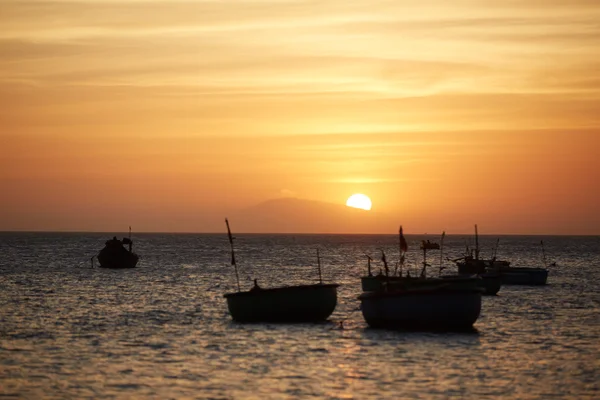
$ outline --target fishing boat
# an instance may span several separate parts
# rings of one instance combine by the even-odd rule
[[[502,267],[498,269],[500,275],[502,279],[502,283],[508,285],[520,285],[541,286],[547,284],[548,273],[548,269],[536,267],[513,267],[510,266],[506,267]]]
[[[554,266],[555,263],[548,265],[546,262],[545,251],[543,245],[543,241],[541,242],[542,246],[543,262],[546,267],[513,267],[509,261],[503,260],[499,260],[496,258],[499,239],[491,259],[479,259],[479,252],[477,225],[475,225],[475,234],[476,244],[475,255],[469,254],[455,260],[459,273],[469,274],[476,273],[483,277],[486,276],[499,277],[502,284],[509,285],[546,285],[548,276],[548,266]]]
[[[383,285],[392,286],[399,286],[405,288],[420,288],[430,286],[439,282],[449,283],[457,287],[475,285],[483,290],[483,295],[496,295],[500,289],[501,285],[501,279],[499,275],[494,273],[480,273],[474,272],[455,275],[441,275],[443,259],[443,244],[445,235],[445,231],[441,237],[441,246],[437,243],[426,240],[422,241],[420,248],[424,253],[423,269],[420,276],[411,277],[410,275],[402,276],[402,268],[400,268],[400,275],[389,275],[389,270],[386,264],[384,255],[381,256],[387,273],[385,276],[382,271],[377,275],[373,275],[371,269],[371,259],[367,254],[367,268],[368,272],[367,276],[361,277],[361,284],[363,292],[376,291],[381,290]],[[440,273],[439,277],[426,277],[426,269],[429,265],[426,259],[428,250],[440,250]],[[407,248],[406,243],[403,239],[402,230],[402,226],[400,230],[401,265],[403,264],[404,258],[404,254]]]
[[[225,294],[229,311],[233,320],[237,322],[299,323],[304,322],[319,322],[327,320],[333,312],[337,303],[337,284],[320,284],[314,284],[278,287],[274,288],[261,288],[256,285],[248,291],[241,291]]]
[[[433,249],[440,249],[439,245],[424,240],[421,245],[424,254],[423,269],[420,277],[394,277],[397,279],[383,281],[377,290],[365,292],[359,296],[363,316],[368,325],[374,328],[411,329],[426,329],[459,330],[471,328],[479,316],[481,309],[481,298],[483,291],[478,285],[481,278],[475,277],[448,276],[443,278],[426,278],[427,258],[427,251]],[[382,260],[387,270],[385,256],[382,251]]]
[[[139,257],[137,254],[132,251],[133,242],[131,239],[131,227],[130,230],[129,237],[122,240],[117,239],[116,236],[105,242],[105,247],[95,256],[98,260],[100,268],[117,269],[127,269],[136,267]],[[94,257],[91,258],[92,267],[94,267]],[[123,246],[128,244],[128,250]]]
[[[481,304],[482,290],[476,287],[470,289],[464,288],[459,289],[448,283],[431,287],[383,290],[372,292],[365,292],[359,296],[363,316],[369,327],[414,330],[424,329],[443,330],[457,330],[470,329],[479,317],[481,310]]]
[[[227,218],[226,221],[229,240],[231,247],[232,264],[235,269],[238,288],[237,292],[225,294],[229,312],[233,320],[238,322],[294,323],[319,322],[327,320],[333,312],[337,304],[337,290],[338,284],[325,284],[322,279],[319,253],[317,249],[317,259],[319,275],[319,283],[315,284],[299,285],[270,288],[261,288],[255,278],[253,287],[247,291],[241,291],[235,257],[233,241]]]

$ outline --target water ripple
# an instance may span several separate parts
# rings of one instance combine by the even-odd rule
[[[544,237],[549,257],[559,265],[551,270],[548,287],[503,287],[497,297],[484,298],[482,313],[472,333],[428,333],[369,330],[358,309],[359,277],[365,271],[364,253],[374,254],[383,246],[392,259],[397,247],[395,236],[238,235],[241,287],[249,289],[255,276],[263,286],[313,282],[318,278],[314,249],[320,246],[324,280],[340,282],[338,307],[328,323],[312,325],[237,324],[230,320],[222,293],[235,290],[236,283],[230,263],[226,235],[138,235],[135,250],[144,256],[140,268],[128,271],[109,271],[89,268],[89,255],[97,253],[105,238],[95,234],[4,234],[0,234],[0,371],[0,396],[10,398],[202,398],[225,399],[262,398],[292,399],[409,398],[599,398],[600,282],[595,272],[600,265],[598,237]],[[536,237],[503,237],[500,255],[521,265],[540,265]],[[446,244],[449,254],[461,252],[465,238],[449,236]],[[418,269],[417,236],[410,239],[409,268]],[[492,248],[496,238],[481,238],[484,248]]]

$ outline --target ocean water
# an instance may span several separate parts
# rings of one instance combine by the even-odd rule
[[[223,399],[441,399],[452,398],[497,399],[600,398],[600,237],[501,236],[498,257],[512,261],[515,266],[541,266],[541,238],[549,261],[555,261],[546,287],[504,286],[496,297],[484,297],[482,311],[473,333],[400,332],[368,329],[359,310],[360,276],[366,272],[366,254],[372,255],[376,272],[381,266],[379,249],[384,249],[392,266],[397,259],[397,237],[392,235],[235,235],[241,287],[249,290],[255,277],[263,287],[317,282],[316,249],[320,250],[324,281],[340,283],[337,309],[327,323],[288,325],[260,324],[247,325],[232,323],[222,294],[237,290],[226,234],[134,234],[134,249],[141,257],[138,269],[117,271],[91,268],[90,257],[98,252],[112,234],[66,233],[0,233],[0,398],[38,399],[43,398],[78,399],[92,398]],[[458,256],[464,248],[467,236],[446,236],[445,251],[448,257]],[[417,249],[421,237],[408,235],[410,267],[415,274],[423,257]],[[497,237],[482,236],[483,257],[491,253]],[[438,274],[439,253],[432,252],[430,274]]]

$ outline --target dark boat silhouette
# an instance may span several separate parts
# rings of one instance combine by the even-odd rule
[[[233,320],[237,322],[299,323],[304,322],[318,322],[325,321],[333,312],[337,303],[337,290],[338,284],[318,284],[288,286],[262,289],[255,285],[250,291],[242,291],[223,295],[227,300],[228,308]]]
[[[445,235],[445,231],[442,235],[442,247],[437,243],[427,240],[423,240],[420,247],[424,255],[423,269],[420,276],[411,277],[410,275],[402,276],[402,266],[400,269],[400,275],[390,275],[385,259],[385,255],[382,254],[386,271],[385,275],[381,272],[377,275],[373,275],[371,271],[371,259],[368,255],[368,275],[361,277],[361,284],[363,292],[377,291],[382,289],[383,285],[390,287],[397,286],[404,289],[429,287],[433,284],[446,282],[454,286],[454,287],[469,286],[474,282],[482,289],[484,295],[495,295],[500,290],[501,284],[501,280],[498,274],[486,273],[480,274],[476,272],[464,273],[460,273],[457,275],[441,275],[441,271],[445,268],[441,265],[443,257],[443,242]],[[426,269],[429,265],[426,260],[427,250],[440,250],[440,277],[426,277]],[[407,250],[407,245],[402,232],[402,227],[400,227],[399,235],[400,259],[400,265],[404,264],[404,255]]]
[[[318,322],[325,321],[333,312],[337,303],[337,290],[338,284],[322,284],[320,265],[320,258],[318,257],[320,283],[316,284],[287,286],[271,288],[262,288],[258,286],[256,278],[254,282],[254,287],[248,291],[241,291],[239,284],[239,278],[233,244],[233,240],[227,218],[226,220],[229,240],[231,245],[232,263],[235,269],[238,287],[238,292],[225,294],[229,312],[233,320],[237,322],[299,323],[306,322]]]
[[[393,288],[372,292],[365,292],[359,296],[363,316],[369,327],[378,328],[413,330],[470,330],[480,315],[482,290],[476,286],[459,288],[451,284],[442,282],[430,287],[402,289],[398,288]]]
[[[423,267],[420,277],[401,276],[365,277],[378,279],[374,280],[362,280],[364,290],[366,283],[380,282],[379,288],[373,287],[374,291],[365,291],[359,298],[364,319],[370,327],[415,330],[425,329],[458,330],[470,329],[479,316],[481,309],[481,297],[484,290],[479,287],[481,278],[474,276],[451,276],[436,278],[426,278],[427,258],[427,250],[440,249],[438,244],[427,241],[423,241],[421,245],[423,252]],[[389,271],[385,255],[382,250],[382,258],[386,272]],[[406,245],[402,243],[402,232],[401,234],[401,248],[406,249]]]
[[[454,260],[460,273],[470,274],[475,273],[479,274],[483,277],[488,276],[497,276],[501,283],[507,285],[546,285],[548,274],[548,268],[530,267],[512,267],[510,262],[505,260],[496,260],[498,241],[492,259],[479,259],[479,252],[477,225],[475,225],[475,234],[476,246],[474,255],[469,253],[458,259]],[[544,263],[546,266],[545,254],[542,241],[542,247]]]
[[[119,269],[135,268],[140,257],[132,251],[133,242],[130,237],[119,241],[116,236],[112,239],[105,242],[105,246],[96,257],[98,259],[100,268]],[[128,244],[128,250],[123,246]],[[92,268],[93,266],[93,256],[92,258]]]

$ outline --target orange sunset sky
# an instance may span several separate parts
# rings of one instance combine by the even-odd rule
[[[366,226],[349,224],[338,229],[316,224],[298,227],[297,231],[394,233],[401,222],[407,233],[439,232],[470,233],[475,222],[483,233],[600,234],[600,4],[599,0],[489,1],[462,0],[380,1],[374,0],[290,1],[1,0],[0,13],[0,230],[126,231],[130,224],[135,231],[224,232],[223,217],[234,215],[266,201],[289,197],[343,205],[352,193],[366,193],[374,203],[372,212],[390,223]],[[257,221],[242,230],[258,232],[266,230]]]

